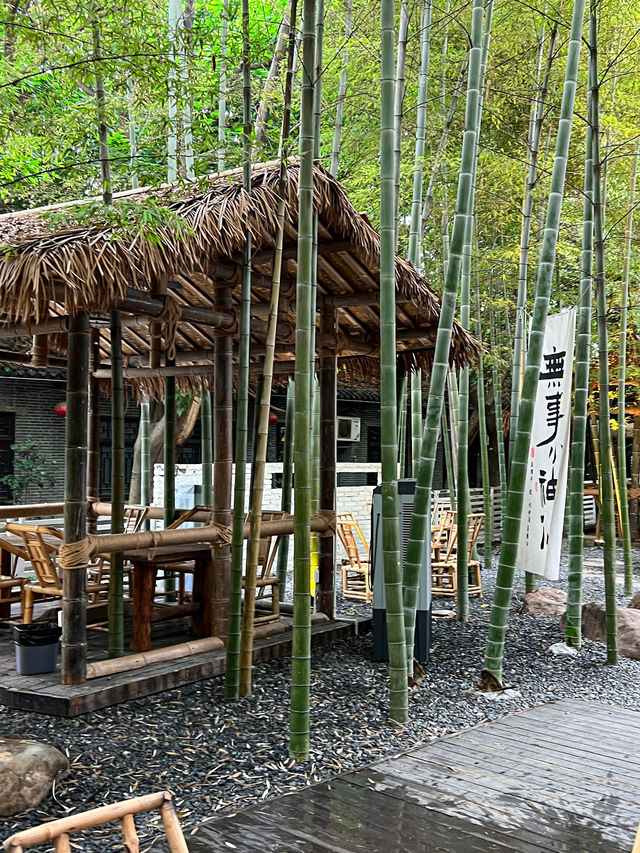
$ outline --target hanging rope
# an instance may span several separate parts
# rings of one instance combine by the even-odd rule
[[[165,302],[163,312],[158,316],[157,321],[162,323],[164,327],[164,333],[166,356],[169,360],[174,360],[176,355],[176,345],[177,329],[178,323],[181,317],[181,307],[176,298],[170,291],[165,295]]]

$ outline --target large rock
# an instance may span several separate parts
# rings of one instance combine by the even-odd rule
[[[0,735],[0,816],[8,817],[33,808],[40,803],[50,790],[58,773],[67,772],[69,768],[69,763],[65,755],[54,747],[25,739]]]
[[[633,659],[640,660],[640,610],[617,607],[617,637],[619,654]],[[582,607],[582,635],[586,638],[606,643],[606,628],[605,605],[601,602],[591,602]]]
[[[529,613],[535,616],[556,618],[565,612],[567,596],[565,591],[547,587],[542,587],[533,592],[528,593],[524,596],[521,613]]]
[[[633,596],[628,605],[629,608],[637,609],[640,610],[640,591]]]

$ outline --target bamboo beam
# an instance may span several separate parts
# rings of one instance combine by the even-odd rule
[[[123,368],[123,378],[128,379],[159,377],[171,378],[189,376],[206,376],[214,374],[214,365],[210,363],[205,364],[185,365],[180,366],[174,365],[157,367],[127,368]],[[111,377],[111,371],[107,369],[101,369],[93,372],[94,377],[99,380],[109,380]]]
[[[95,678],[140,668],[157,663],[170,661],[207,652],[224,648],[224,643],[219,637],[206,637],[173,645],[125,656],[115,659],[104,660],[88,664],[87,669],[87,679]]]
[[[219,337],[214,342],[215,362],[214,385],[214,462],[213,519],[216,524],[226,527],[231,526],[233,451],[232,417],[233,397],[233,344],[231,339]],[[211,633],[215,636],[226,637],[228,629],[231,558],[230,544],[224,543],[214,548],[212,566],[211,611],[212,624]],[[232,288],[220,288],[216,293],[216,304],[223,310],[232,306]]]
[[[328,355],[320,358],[319,368],[320,420],[320,505],[335,511],[336,501],[336,432],[337,410],[337,360],[335,356]],[[335,536],[319,538],[319,580],[317,594],[317,606],[319,611],[325,614],[330,619],[334,619],[335,607]],[[337,330],[337,311],[335,307],[325,302],[320,313],[320,334],[334,334]]]
[[[36,369],[45,367],[41,364],[33,364],[31,352],[15,352],[8,350],[0,350],[0,362],[4,363],[25,364]],[[47,367],[66,367],[67,362],[66,358],[49,356],[48,360]]]
[[[140,531],[136,533],[108,534],[87,537],[90,555],[114,553],[115,551],[144,550],[152,549],[166,545],[185,545],[205,543],[212,543],[214,549],[229,541],[230,527],[206,525],[201,527],[151,531]],[[262,523],[260,536],[266,538],[293,534],[293,516]],[[335,513],[322,510],[311,518],[311,531],[321,536],[332,536],[335,528]],[[249,524],[245,523],[243,530],[243,538],[249,538]],[[189,521],[196,521],[198,516],[194,514]]]
[[[85,538],[87,511],[86,486],[88,410],[89,340],[89,321],[86,313],[80,313],[70,321],[68,345],[69,349],[69,366],[67,376],[67,401],[65,471],[64,540],[65,544],[75,543]],[[62,582],[63,587],[62,684],[78,684],[85,681],[87,645],[86,628],[86,564],[82,562],[79,566],[64,567]]]

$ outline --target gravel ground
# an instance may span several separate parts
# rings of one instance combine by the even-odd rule
[[[235,810],[405,750],[421,742],[551,700],[566,697],[589,699],[640,710],[640,662],[623,659],[617,668],[605,667],[605,646],[587,641],[577,657],[553,656],[546,650],[562,638],[556,621],[518,614],[523,592],[520,580],[514,598],[506,646],[504,680],[515,691],[496,698],[477,692],[495,574],[484,572],[485,599],[471,599],[471,621],[463,626],[448,618],[434,620],[431,660],[422,686],[410,696],[410,723],[401,729],[387,722],[386,666],[371,662],[371,635],[360,636],[314,652],[312,680],[312,729],[310,761],[294,767],[287,757],[289,660],[281,660],[259,665],[255,670],[253,695],[234,704],[222,703],[222,680],[217,678],[73,719],[52,718],[0,708],[0,732],[51,742],[69,755],[71,772],[37,810],[0,823],[0,841],[13,832],[45,820],[165,788],[173,792],[186,835],[203,819]],[[83,848],[92,851],[123,850],[115,827],[93,832]],[[595,567],[585,566],[584,601],[603,598],[603,577]],[[155,816],[138,820],[143,851],[159,833]],[[343,613],[366,613],[366,604],[339,601]],[[586,548],[586,562],[602,557],[600,548]],[[452,599],[437,599],[437,609],[453,609]],[[634,552],[638,582],[640,586],[640,551]],[[562,579],[553,586],[566,587],[566,556]]]

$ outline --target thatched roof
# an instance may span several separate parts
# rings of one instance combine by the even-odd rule
[[[153,201],[187,224],[183,229],[161,225],[161,241],[126,237],[107,226],[63,227],[52,223],[51,212],[58,214],[70,205],[0,215],[0,334],[8,324],[33,324],[87,310],[92,317],[104,316],[124,300],[155,293],[159,282],[173,281],[171,297],[175,305],[212,310],[220,280],[233,284],[233,306],[239,306],[239,275],[245,224],[250,227],[253,255],[252,310],[252,345],[263,345],[275,232],[279,163],[268,163],[253,167],[251,196],[243,190],[240,169],[179,185],[121,193],[114,200]],[[377,373],[379,326],[379,237],[365,217],[357,212],[342,186],[323,167],[315,166],[314,194],[318,220],[318,298],[338,299],[338,334],[335,341],[343,379],[351,375]],[[428,365],[434,343],[440,305],[437,295],[407,261],[396,258],[398,351],[412,364]],[[294,352],[298,163],[287,166],[285,259],[280,306],[277,360],[292,361]],[[211,351],[215,335],[209,326],[179,318],[175,340],[179,360],[204,360],[203,352]],[[479,352],[477,341],[457,325],[452,336],[451,358],[458,363],[473,361]],[[148,326],[133,328],[133,322],[123,330],[125,357],[147,356],[149,343]],[[109,332],[101,328],[101,358],[109,360]]]

